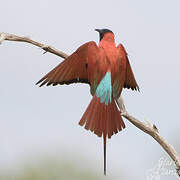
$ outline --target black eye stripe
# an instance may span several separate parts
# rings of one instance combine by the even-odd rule
[[[111,30],[107,29],[101,29],[99,30],[100,36],[100,41],[103,39],[104,35],[104,34],[109,32],[113,33]]]

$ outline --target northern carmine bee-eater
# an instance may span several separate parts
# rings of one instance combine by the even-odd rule
[[[133,90],[139,90],[139,88],[136,81],[131,68],[126,51],[122,44],[120,44],[116,47],[114,36],[113,32],[108,29],[94,29],[99,33],[100,37],[100,41],[98,46],[94,41],[87,42],[81,46],[71,55],[52,70],[41,79],[37,83],[37,84],[41,83],[40,86],[47,85],[47,86],[52,85],[78,83],[86,83],[90,85],[90,92],[93,97],[81,119],[79,123],[81,126],[85,125],[85,129],[90,130],[100,137],[103,136],[104,148],[104,174],[106,174],[106,137],[111,138],[112,135],[122,130],[125,126],[115,101],[120,97],[123,88],[130,88]]]

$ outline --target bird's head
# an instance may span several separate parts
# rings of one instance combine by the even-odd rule
[[[99,32],[100,40],[101,41],[105,34],[108,33],[112,33],[113,35],[113,32],[111,30],[107,29],[95,29],[95,31]]]

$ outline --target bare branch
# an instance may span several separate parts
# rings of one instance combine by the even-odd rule
[[[117,101],[117,103],[119,107],[121,110],[121,115],[131,122],[134,125],[141,130],[153,137],[160,145],[168,154],[174,162],[175,163],[177,172],[180,177],[180,158],[174,148],[169,144],[165,141],[163,137],[161,137],[156,126],[151,124],[152,123],[148,122],[144,123],[138,120],[132,116],[128,114],[128,113],[125,107],[122,97],[120,97]]]
[[[121,111],[121,115],[128,120],[134,125],[141,130],[153,137],[168,154],[175,163],[178,175],[180,176],[180,158],[174,148],[169,144],[165,141],[163,137],[161,137],[156,126],[148,122],[144,123],[138,120],[132,116],[128,114],[128,113],[125,107],[122,97],[120,97],[117,101],[117,103]],[[11,41],[24,42],[29,43],[41,48],[46,52],[49,52],[58,56],[65,59],[69,56],[67,54],[52,47],[35,41],[27,37],[23,37],[11,34],[5,33],[0,33],[0,44],[5,40]]]
[[[5,33],[0,33],[0,44],[5,40],[11,41],[24,42],[29,43],[41,48],[42,49],[46,52],[49,52],[58,56],[62,58],[66,58],[69,56],[63,52],[56,49],[52,47],[38,42],[31,39],[27,37],[23,37],[11,34]]]

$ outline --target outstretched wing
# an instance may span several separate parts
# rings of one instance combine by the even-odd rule
[[[124,61],[125,61],[126,65],[126,73],[125,77],[124,88],[129,88],[127,89],[131,88],[133,90],[138,90],[139,92],[139,87],[136,81],[132,70],[130,64],[127,53],[125,49],[122,44],[119,44],[117,47],[117,48],[119,51],[120,58]]]
[[[98,47],[95,42],[91,41],[87,43],[86,43],[81,46],[71,55],[47,74],[41,79],[35,84],[37,84],[41,83],[40,86],[40,87],[46,84],[47,86],[52,85],[54,86],[58,84],[62,84],[81,83],[86,83],[90,84],[90,82],[88,76],[88,70],[87,72],[88,66],[88,62],[89,60],[90,62],[94,55],[95,58],[98,53]]]

